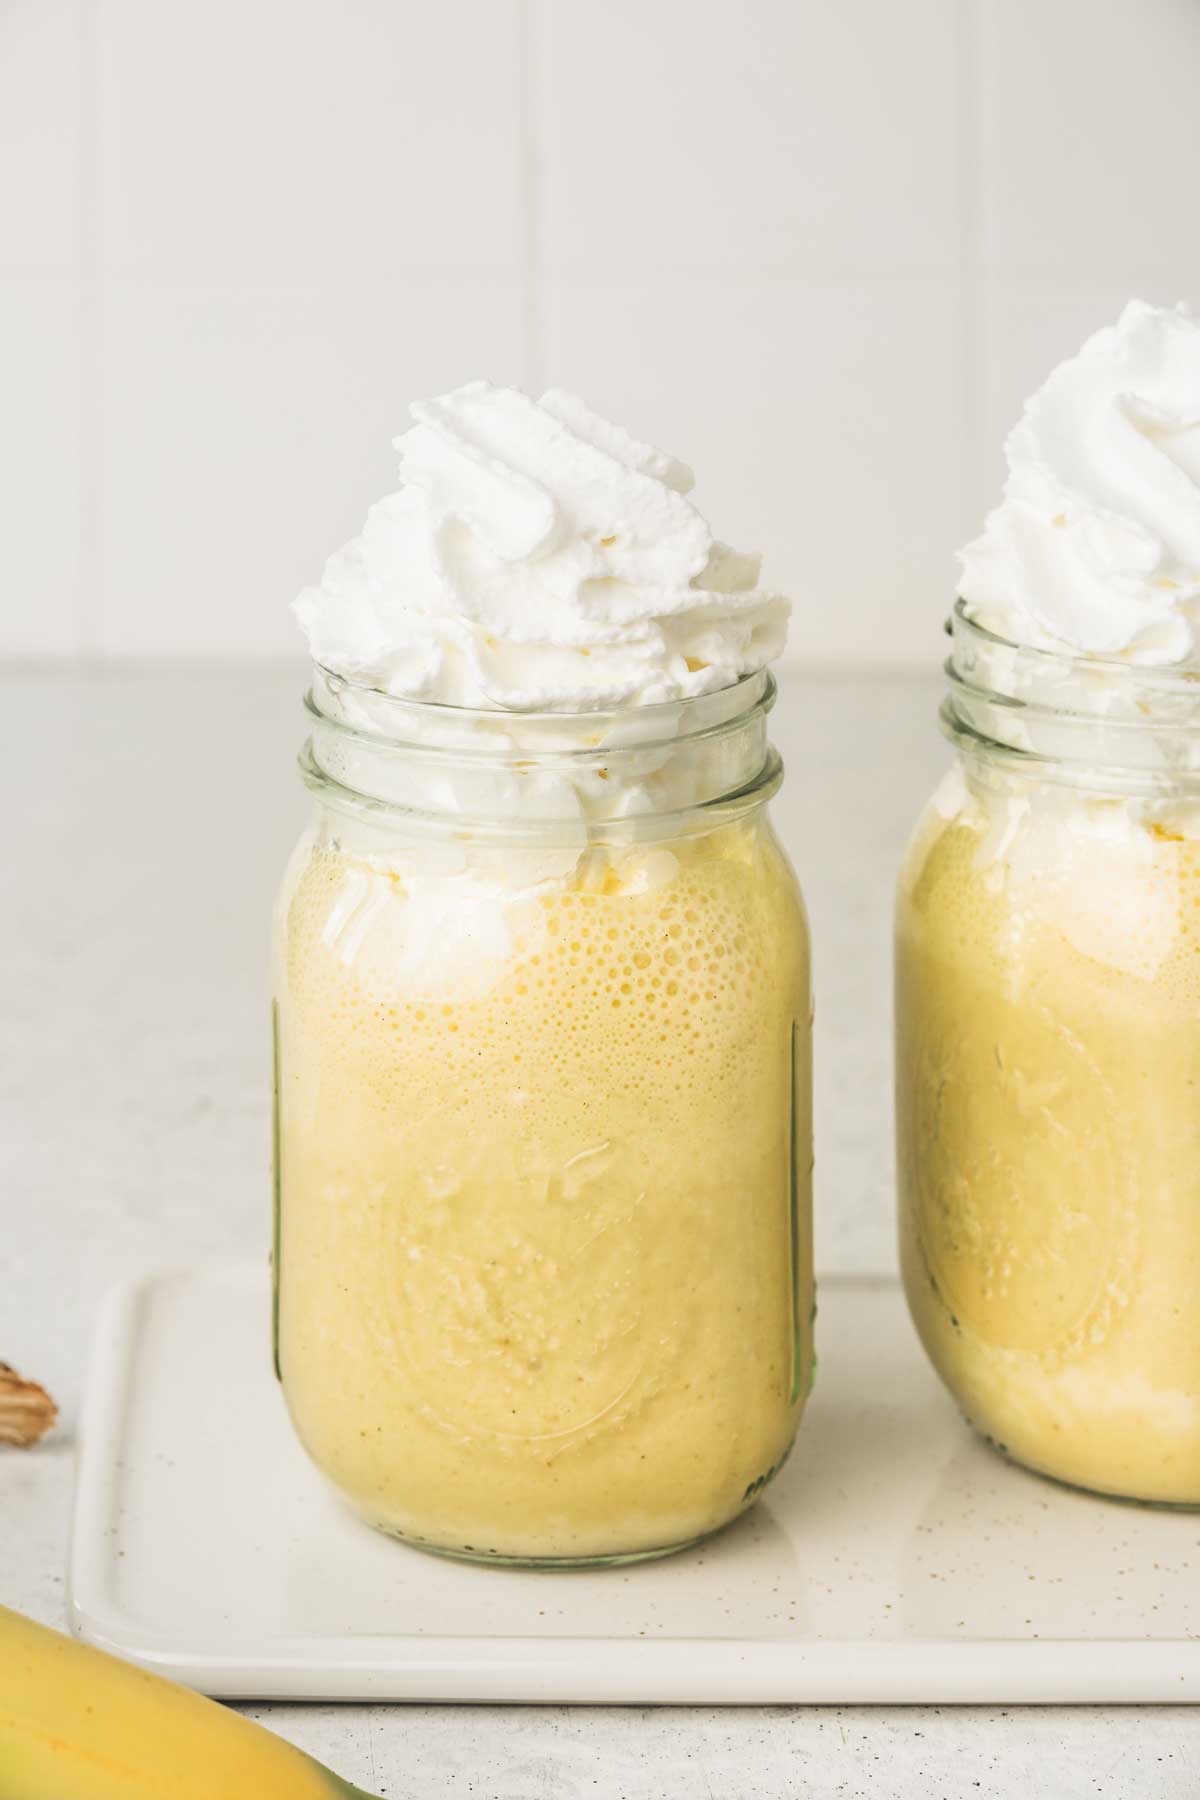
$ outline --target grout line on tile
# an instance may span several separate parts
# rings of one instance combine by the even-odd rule
[[[78,661],[88,663],[97,657],[102,639],[102,537],[100,520],[102,483],[100,234],[99,163],[99,52],[97,9],[91,0],[80,0],[78,11],[80,42],[79,278],[80,422],[81,486],[79,528],[79,581],[75,604],[75,629]]]
[[[980,0],[959,0],[957,49],[958,79],[959,247],[959,353],[960,425],[964,452],[960,468],[959,496],[960,528],[964,539],[974,535],[979,525],[980,481],[982,466],[983,261],[982,257],[983,157],[980,106],[982,92]]]
[[[522,241],[520,246],[523,281],[522,336],[522,378],[530,393],[539,394],[546,385],[545,358],[545,158],[543,56],[545,23],[540,0],[517,0],[518,183]]]
[[[0,684],[34,681],[111,683],[121,681],[160,682],[164,680],[283,683],[293,693],[310,673],[310,665],[298,658],[284,659],[273,652],[259,657],[223,656],[218,653],[164,655],[155,651],[141,656],[129,651],[76,665],[53,653],[0,657]],[[775,665],[775,674],[782,682],[813,689],[831,685],[861,688],[904,686],[940,689],[944,680],[939,666],[926,660],[882,657],[865,661],[857,657],[807,658],[787,655]]]

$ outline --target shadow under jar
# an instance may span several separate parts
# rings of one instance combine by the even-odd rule
[[[717,694],[617,715],[487,714],[390,698],[317,671],[309,703],[314,728],[301,760],[316,816],[290,864],[276,913],[276,1361],[295,1428],[314,1462],[368,1521],[413,1543],[461,1556],[526,1564],[609,1563],[662,1554],[716,1531],[748,1506],[787,1455],[811,1381],[812,1353],[810,988],[808,938],[799,888],[766,816],[782,771],[765,729],[775,687],[765,672]]]
[[[1011,1457],[1051,1477],[1106,1494],[1153,1502],[1200,1506],[1200,688],[1195,673],[1058,654],[1008,643],[969,621],[961,602],[954,612],[943,725],[956,751],[956,766],[923,815],[903,865],[898,898],[896,955],[897,1103],[901,1257],[910,1310],[931,1361],[973,1425]]]

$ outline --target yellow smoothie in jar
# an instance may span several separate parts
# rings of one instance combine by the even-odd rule
[[[1164,1503],[1200,1504],[1200,842],[1161,825],[1126,820],[1123,803],[1072,798],[1006,826],[1001,806],[968,800],[943,818],[934,808],[917,836],[902,875],[897,912],[897,1099],[902,1261],[910,1306],[926,1351],[974,1426],[1029,1467],[1084,1488]]]
[[[956,765],[920,822],[900,878],[896,944],[897,1143],[902,1262],[911,1313],[933,1363],[970,1421],[1013,1458],[1064,1482],[1131,1500],[1200,1507],[1200,432],[1200,319],[1186,310],[1131,302],[1032,394],[1007,442],[1004,496],[962,555],[941,719]]]
[[[763,818],[754,815],[716,830],[625,850],[592,851],[541,893],[479,901],[462,962],[405,958],[420,900],[401,858],[362,858],[326,839],[314,844],[285,889],[278,926],[279,1152],[279,1352],[284,1391],[298,1432],[316,1463],[369,1521],[410,1540],[463,1554],[538,1561],[627,1557],[693,1541],[745,1508],[788,1452],[811,1379],[809,979],[807,937],[797,885]]]
[[[525,1563],[617,1561],[662,1553],[716,1530],[753,1501],[790,1449],[811,1373],[810,1018],[807,933],[798,889],[765,812],[783,774],[766,732],[789,605],[758,585],[759,560],[720,541],[690,499],[691,470],[558,389],[533,397],[478,381],[411,408],[413,424],[398,441],[401,484],[296,604],[315,665],[302,773],[315,798],[316,828],[291,865],[276,918],[278,1156],[276,1192],[276,1361],[294,1424],[313,1461],[369,1522],[414,1543],[460,1555]]]

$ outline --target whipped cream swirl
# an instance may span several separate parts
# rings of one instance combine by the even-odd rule
[[[1135,300],[1126,307],[1117,324],[1093,335],[1074,358],[1061,365],[1030,400],[1005,445],[1009,472],[1002,503],[987,519],[984,533],[961,553],[961,592],[974,620],[1012,641],[1045,648],[1123,657],[1137,663],[1193,663],[1200,659],[1200,323],[1186,308],[1156,308]]]
[[[394,696],[488,710],[578,712],[679,700],[723,688],[775,658],[783,648],[789,608],[785,598],[758,588],[759,560],[717,541],[690,499],[691,470],[555,389],[536,401],[518,391],[477,382],[411,408],[414,425],[399,438],[401,489],[370,509],[362,534],[328,560],[322,583],[301,593],[294,607],[315,661],[338,675]]]

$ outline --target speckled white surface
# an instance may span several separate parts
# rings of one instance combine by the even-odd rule
[[[896,1280],[825,1276],[819,1284],[817,1335],[820,1369],[794,1453],[758,1505],[716,1537],[668,1558],[624,1570],[527,1572],[467,1565],[401,1548],[354,1517],[318,1476],[296,1441],[268,1358],[269,1276],[260,1265],[161,1274],[116,1290],[98,1329],[83,1416],[69,1592],[72,1623],[86,1639],[226,1699],[647,1703],[1200,1701],[1200,1517],[1107,1501],[1027,1476],[965,1429],[918,1345]]]
[[[7,754],[0,765],[10,850],[0,866],[4,995],[0,1065],[1,1354],[52,1386],[64,1403],[64,1429],[37,1453],[0,1455],[0,1600],[59,1624],[71,1481],[71,1436],[95,1308],[106,1286],[154,1264],[255,1258],[266,1246],[267,1093],[264,941],[272,883],[304,811],[290,764],[300,733],[297,674],[156,674],[7,679],[1,685]],[[392,1797],[626,1797],[921,1796],[1141,1796],[1193,1800],[1200,1794],[1200,1709],[466,1709],[422,1707],[255,1708],[287,1735],[367,1787]],[[945,761],[933,719],[935,682],[806,678],[787,680],[776,731],[790,770],[777,813],[808,893],[817,948],[819,1254],[824,1268],[867,1270],[891,1266],[888,1033],[890,892],[896,861],[916,809]]]

